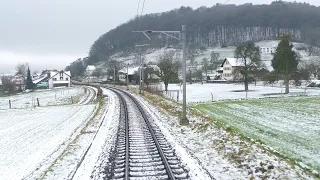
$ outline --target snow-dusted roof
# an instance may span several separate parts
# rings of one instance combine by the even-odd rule
[[[47,76],[43,76],[35,80],[33,80],[33,83],[36,84],[45,79],[46,77],[47,79]]]
[[[223,62],[221,66],[222,68],[227,61],[229,62],[231,66],[235,67],[244,66],[244,62],[240,59],[234,58],[226,58],[224,62]]]
[[[88,65],[86,69],[88,71],[92,71],[96,70],[96,67],[92,65]]]
[[[139,71],[139,67],[129,67],[128,70],[128,75],[132,75]],[[127,74],[127,68],[124,68],[119,71],[120,72],[126,74]]]

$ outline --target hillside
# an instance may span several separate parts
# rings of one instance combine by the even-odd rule
[[[303,42],[309,44],[308,50],[312,53],[319,51],[320,43],[320,8],[304,3],[273,2],[271,5],[258,5],[246,4],[238,6],[234,5],[223,5],[217,4],[211,7],[201,7],[197,9],[193,9],[189,7],[183,7],[168,12],[149,14],[135,18],[102,35],[95,41],[90,50],[89,57],[82,63],[87,64],[94,64],[99,62],[106,61],[113,55],[117,53],[125,56],[135,51],[134,44],[143,44],[147,43],[147,39],[141,34],[131,33],[135,30],[180,30],[182,24],[186,24],[188,28],[188,43],[189,49],[195,49],[201,46],[214,47],[220,46],[224,47],[229,46],[233,46],[240,42],[253,41],[273,40],[280,34],[290,34],[295,42]],[[179,47],[179,41],[165,36],[152,34],[151,37],[151,43],[150,48],[158,49],[168,46]]]

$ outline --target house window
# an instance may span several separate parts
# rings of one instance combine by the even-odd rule
[[[60,77],[60,80],[63,80],[63,77]]]
[[[66,82],[67,81],[70,79],[66,78]]]
[[[55,78],[53,78],[53,81],[57,81],[57,79]]]
[[[60,77],[63,77],[63,72],[60,72]]]
[[[267,48],[267,52],[269,52],[269,48]]]

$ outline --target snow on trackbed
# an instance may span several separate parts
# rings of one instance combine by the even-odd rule
[[[108,104],[107,110],[104,114],[103,119],[104,117],[103,123],[97,134],[95,139],[92,141],[92,145],[80,166],[75,174],[73,179],[99,179],[100,171],[103,171],[106,164],[109,158],[110,149],[114,143],[117,135],[118,123],[120,105],[116,95],[108,89],[102,88],[104,95],[108,96]]]
[[[95,105],[88,105],[84,106],[67,106],[44,108],[39,108],[32,110],[10,110],[0,111],[0,170],[0,179],[21,179],[29,174],[43,161],[51,154],[57,150],[61,144],[63,144],[74,132],[81,124],[85,123],[92,114],[95,109]]]

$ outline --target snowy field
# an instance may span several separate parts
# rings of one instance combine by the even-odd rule
[[[187,102],[205,102],[212,101],[231,100],[242,99],[246,98],[250,99],[255,98],[272,97],[283,96],[279,93],[284,93],[285,89],[278,87],[269,87],[249,85],[249,93],[243,92],[237,92],[244,90],[244,84],[202,84],[204,85],[198,84],[187,84]],[[320,95],[320,89],[316,89],[292,88],[290,90],[289,96],[310,95]],[[168,90],[179,90],[179,100],[182,101],[182,86],[175,84],[169,84]],[[178,92],[172,92],[167,95],[175,100]]]
[[[22,93],[17,95],[5,97],[0,97],[0,110],[3,109],[9,109],[9,100],[11,100],[11,105],[13,109],[20,109],[31,108],[37,105],[37,97],[39,100],[40,106],[56,105],[71,104],[73,100],[74,101],[77,101],[81,96],[85,95],[84,88],[80,87],[72,87],[70,88],[62,88],[43,90],[39,90],[34,92],[26,93]]]
[[[89,105],[81,106],[76,105],[72,106],[66,106],[60,107],[56,106],[52,107],[42,107],[35,109],[23,109],[1,110],[0,127],[0,179],[21,179],[27,176],[39,166],[41,162],[45,161],[50,155],[56,151],[85,123],[93,113],[95,109],[95,105]],[[72,91],[78,92],[77,88]]]
[[[320,107],[320,97],[288,97],[287,98],[267,99],[242,101],[222,102],[196,105],[196,108],[212,117],[212,119],[225,123],[230,126],[235,130],[246,136],[260,140],[268,146],[273,148],[277,152],[295,160],[300,163],[303,168],[306,165],[318,173],[320,173],[320,146],[319,142],[320,136],[320,115],[319,111]]]

